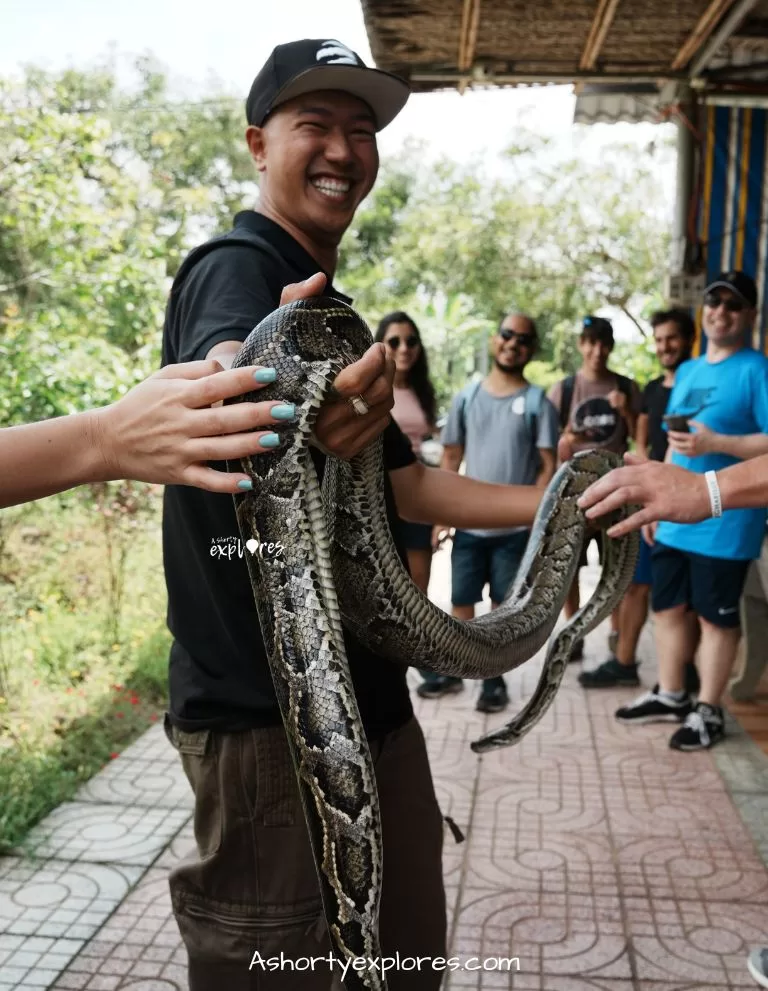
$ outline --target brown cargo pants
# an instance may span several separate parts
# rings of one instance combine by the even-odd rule
[[[195,795],[194,823],[197,853],[173,869],[169,879],[173,908],[188,954],[190,991],[327,991],[342,988],[338,966],[316,959],[333,953],[323,915],[318,881],[293,768],[282,726],[235,733],[221,733],[205,730],[187,734],[166,723],[166,732],[179,753]],[[446,954],[446,911],[442,871],[443,822],[435,794],[422,730],[415,718],[371,746],[382,813],[384,864],[379,938],[384,956],[445,958]],[[438,991],[444,971],[423,963],[418,970],[392,969],[386,973],[390,991]]]

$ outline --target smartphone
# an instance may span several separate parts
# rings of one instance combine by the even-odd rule
[[[665,415],[662,420],[669,430],[679,432],[689,433],[689,417],[680,415]]]

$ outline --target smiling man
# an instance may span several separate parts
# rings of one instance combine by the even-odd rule
[[[599,448],[624,455],[634,434],[641,400],[636,383],[610,369],[608,364],[614,345],[613,325],[607,319],[591,315],[584,318],[578,343],[582,364],[577,373],[555,383],[548,392],[548,398],[559,412],[564,441],[573,452],[594,448]],[[579,576],[577,572],[564,607],[564,615],[569,619],[578,612],[580,605]],[[618,606],[611,618],[612,628],[611,641],[612,649],[617,639],[620,610]],[[577,641],[570,659],[577,661],[583,659],[583,641]],[[586,547],[579,566],[587,566]],[[600,550],[602,533],[594,536]]]
[[[703,327],[707,337],[707,355],[682,364],[677,371],[667,413],[678,417],[685,430],[670,430],[666,461],[705,476],[713,489],[713,517],[693,525],[662,521],[656,530],[652,559],[652,607],[655,615],[654,635],[659,662],[659,682],[652,690],[616,712],[616,718],[625,723],[683,722],[670,739],[671,748],[688,751],[710,748],[725,736],[721,701],[735,658],[740,635],[739,605],[750,561],[759,558],[766,520],[765,511],[754,509],[720,510],[714,472],[768,451],[768,360],[749,346],[749,337],[756,316],[757,292],[753,279],[741,271],[723,273],[708,286],[704,296]],[[684,685],[684,668],[696,647],[688,613],[697,615],[700,633],[699,661],[701,686],[695,707]]]
[[[163,535],[171,644],[168,736],[179,751],[194,793],[196,854],[176,867],[169,877],[174,911],[188,952],[189,991],[329,991],[333,979],[327,964],[307,969],[308,960],[329,954],[330,944],[308,833],[260,627],[246,561],[237,555],[224,559],[210,549],[239,535],[232,499],[171,485],[165,493]],[[402,109],[410,92],[405,81],[371,68],[337,41],[305,40],[278,46],[256,78],[246,104],[248,148],[261,180],[257,209],[238,213],[230,232],[197,248],[182,264],[171,290],[163,337],[163,363],[208,357],[229,365],[255,325],[285,301],[321,293],[351,303],[332,284],[339,242],[377,177],[377,133]],[[424,738],[410,702],[405,665],[384,661],[346,632],[345,646],[359,711],[374,763],[382,820],[383,860],[380,935],[384,955],[433,959],[446,956],[446,909],[442,872],[443,823],[430,772]],[[397,530],[394,504],[404,520],[490,528],[531,525],[540,496],[529,487],[490,485],[417,463],[407,439],[390,419],[394,365],[380,342],[338,375],[333,385],[341,398],[318,411],[312,457],[321,476],[326,453],[350,459],[378,435],[383,435],[384,483],[390,529]],[[428,964],[420,970],[397,970],[388,974],[391,991],[436,991],[443,974]],[[275,431],[260,440],[265,451],[273,450],[290,430],[295,410],[279,403],[271,408]],[[282,954],[287,966],[274,972],[249,963]]]
[[[494,365],[483,381],[471,383],[454,398],[442,436],[443,449],[442,468],[457,473],[464,460],[466,476],[488,482],[545,487],[554,475],[557,440],[557,413],[540,389],[525,379],[525,368],[535,355],[539,343],[536,323],[529,315],[512,313],[504,317],[489,343]],[[526,526],[506,529],[457,529],[452,544],[452,614],[463,622],[474,618],[475,605],[482,600],[484,587],[488,584],[492,609],[498,608],[514,580],[525,551],[530,532]],[[505,680],[499,677],[485,680],[476,707],[479,712],[501,712],[509,703]],[[421,697],[432,698],[462,690],[461,679],[423,672],[425,680],[416,690]],[[440,538],[438,526],[435,542]]]

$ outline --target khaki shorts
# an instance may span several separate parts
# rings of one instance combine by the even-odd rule
[[[323,991],[340,988],[338,968],[317,960],[314,969],[294,970],[290,964],[332,953],[323,913],[319,887],[293,766],[282,725],[232,734],[205,730],[187,734],[166,723],[166,732],[179,753],[196,798],[194,822],[197,854],[172,870],[169,879],[173,908],[188,954],[190,991]],[[423,734],[417,720],[413,720],[371,745],[382,815],[384,865],[379,937],[384,956],[446,957],[446,910],[442,871],[443,822],[434,791]],[[411,971],[390,970],[387,975],[390,991],[437,991],[443,972],[429,968]],[[266,963],[252,965],[253,959],[280,958],[290,962],[270,970]]]

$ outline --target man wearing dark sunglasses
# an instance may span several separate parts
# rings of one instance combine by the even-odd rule
[[[491,340],[493,367],[484,381],[471,383],[454,398],[442,436],[444,451],[441,467],[457,473],[463,460],[467,477],[487,482],[545,487],[554,473],[557,438],[557,414],[540,389],[528,383],[523,371],[534,354],[538,343],[535,323],[530,317],[519,314],[506,315]],[[524,527],[504,529],[456,529],[452,553],[452,614],[460,620],[471,620],[488,584],[493,609],[501,603],[516,574],[528,540],[529,530]],[[489,713],[501,711],[509,704],[504,678],[485,679],[477,706],[478,711]],[[462,689],[461,679],[431,675],[417,689],[419,696],[430,698]]]
[[[625,723],[668,721],[683,723],[669,740],[672,748],[687,751],[710,748],[725,736],[721,702],[736,656],[740,635],[740,601],[751,561],[760,557],[766,519],[763,508],[722,511],[716,471],[768,452],[768,360],[749,345],[758,301],[754,280],[741,271],[721,273],[705,290],[702,323],[707,339],[706,355],[679,366],[668,408],[669,445],[665,461],[705,476],[712,504],[712,517],[693,524],[663,522],[644,531],[652,543],[652,607],[655,614],[654,632],[659,664],[659,683],[633,703],[617,710],[616,718]],[[700,633],[699,663],[701,686],[695,706],[684,686],[684,667],[694,648],[688,612],[697,615]]]

